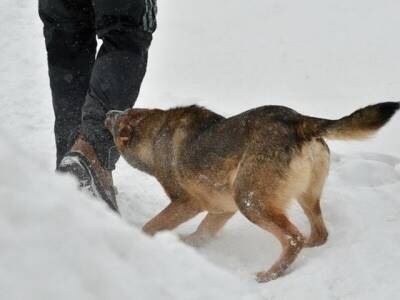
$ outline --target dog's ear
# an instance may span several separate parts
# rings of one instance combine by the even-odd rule
[[[135,139],[138,139],[137,130],[139,123],[147,116],[146,112],[149,111],[146,109],[130,109],[120,122],[118,128],[118,146],[123,147],[128,145],[131,141],[135,134]]]
[[[130,111],[129,109],[128,115],[129,125],[133,128],[135,128],[147,115],[148,110],[146,109],[131,109]]]

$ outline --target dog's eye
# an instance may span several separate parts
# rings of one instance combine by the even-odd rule
[[[118,130],[120,131],[125,128],[123,127],[127,127],[126,126],[123,122],[119,122],[118,125]]]

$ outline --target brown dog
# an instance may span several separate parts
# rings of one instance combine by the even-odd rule
[[[113,110],[107,114],[106,126],[110,131],[120,152],[129,164],[157,178],[172,201],[166,208],[144,226],[143,231],[152,235],[161,230],[171,230],[203,211],[209,212],[195,232],[183,239],[193,245],[200,245],[215,235],[234,214],[238,209],[252,222],[275,235],[279,240],[283,249],[280,257],[267,272],[257,273],[258,282],[265,282],[281,276],[304,246],[309,247],[317,246],[326,242],[328,234],[321,214],[320,197],[329,168],[329,150],[323,138],[340,139],[362,139],[367,137],[385,124],[399,108],[399,103],[389,102],[369,106],[339,120],[328,120],[304,116],[289,108],[278,106],[263,106],[229,118],[225,118],[209,110],[195,106],[177,108],[165,111],[157,109],[130,109],[123,112]],[[311,236],[307,240],[290,221],[285,212],[292,199],[297,199],[311,223]]]

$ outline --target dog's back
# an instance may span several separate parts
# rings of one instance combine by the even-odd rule
[[[227,119],[222,118],[210,125],[191,133],[191,137],[184,142],[182,155],[176,159],[181,165],[183,172],[189,177],[193,177],[197,174],[220,174],[220,177],[226,178],[233,165],[237,166],[247,158],[252,157],[257,165],[268,164],[271,173],[276,177],[285,177],[289,166],[295,157],[304,156],[304,147],[311,147],[315,156],[316,147],[325,153],[329,150],[322,138],[343,139],[361,139],[367,137],[375,132],[387,122],[399,107],[399,103],[389,102],[370,106],[359,110],[348,116],[338,120],[331,120],[315,118],[302,115],[291,109],[280,106],[266,106],[253,109]],[[188,115],[199,113],[193,109]]]

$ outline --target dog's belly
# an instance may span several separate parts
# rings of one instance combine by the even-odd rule
[[[195,198],[197,202],[203,210],[213,213],[236,212],[238,209],[233,197],[233,192],[231,188],[227,185],[219,185],[218,183],[212,184],[209,182],[195,181],[191,181],[186,187],[187,192],[191,194],[191,196]]]

